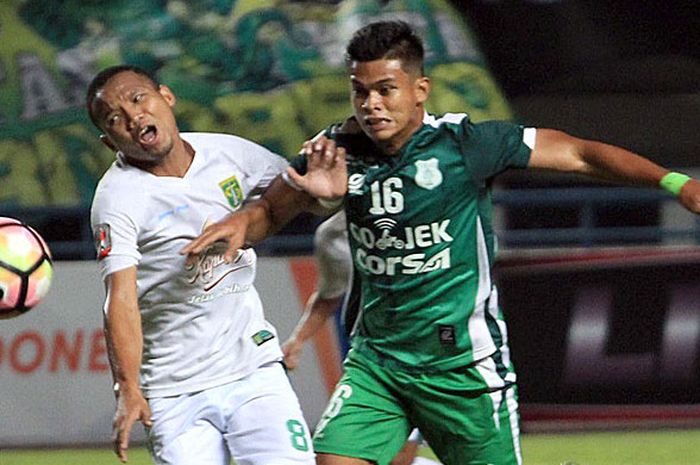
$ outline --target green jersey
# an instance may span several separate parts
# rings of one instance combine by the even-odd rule
[[[524,141],[527,129],[507,122],[471,123],[464,114],[446,114],[439,119],[427,114],[423,125],[396,155],[380,154],[365,134],[343,134],[333,127],[326,132],[348,151],[348,190],[345,202],[349,237],[355,270],[361,281],[362,309],[353,335],[352,348],[382,365],[404,370],[441,371],[467,365],[491,354],[506,343],[505,325],[501,318],[491,274],[495,250],[495,239],[492,227],[491,181],[493,176],[510,167],[526,167],[532,149]]]

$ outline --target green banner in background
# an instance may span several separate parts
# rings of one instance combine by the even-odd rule
[[[173,89],[178,98],[176,110],[181,130],[227,132],[254,140],[286,156],[293,156],[305,140],[330,123],[345,118],[351,111],[343,61],[344,46],[356,29],[376,19],[403,19],[415,25],[427,44],[427,71],[433,82],[430,112],[467,111],[474,120],[510,118],[509,106],[488,71],[476,43],[461,15],[445,1],[387,1],[355,0],[340,1],[204,0],[33,0],[0,2],[0,207],[79,206],[89,205],[96,183],[115,156],[100,143],[83,107],[85,90],[92,76],[103,67],[124,62],[145,67]]]

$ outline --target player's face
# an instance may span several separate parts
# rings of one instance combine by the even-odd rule
[[[350,63],[351,98],[356,118],[365,133],[389,154],[393,153],[401,148],[422,124],[424,110],[423,105],[429,94],[429,81],[426,77],[403,71],[400,60],[394,59],[387,60],[382,59],[368,62],[354,62]]]
[[[166,86],[156,87],[146,78],[129,70],[112,76],[96,95],[92,108],[93,113],[106,137],[103,141],[113,149],[121,151],[129,159],[151,165],[158,165],[172,150],[179,133],[172,109],[175,103],[175,97]]]

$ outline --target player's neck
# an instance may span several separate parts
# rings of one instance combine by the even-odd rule
[[[180,177],[184,177],[192,163],[195,152],[192,146],[182,139],[178,138],[175,142],[172,149],[169,154],[162,159],[161,163],[148,167],[143,168],[157,176]]]

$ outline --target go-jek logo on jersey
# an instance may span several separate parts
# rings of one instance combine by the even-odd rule
[[[374,222],[376,230],[359,226],[351,222],[349,228],[351,236],[366,249],[375,249],[384,250],[390,248],[402,250],[410,250],[427,247],[435,244],[454,241],[452,237],[447,231],[451,219],[403,228],[403,237],[401,238],[392,233],[397,225],[396,221],[390,218],[380,218]]]
[[[419,252],[401,256],[384,257],[370,253],[370,251],[391,249],[402,250],[413,250],[417,248],[423,248],[441,243],[449,243],[453,241],[452,237],[447,231],[450,221],[449,219],[436,222],[403,228],[403,237],[396,236],[393,232],[397,224],[392,218],[381,218],[374,222],[376,229],[361,227],[351,222],[349,228],[353,239],[360,245],[355,252],[355,262],[358,267],[373,274],[392,276],[398,274],[410,275],[424,273],[438,269],[448,269],[451,265],[449,246],[432,256]]]

